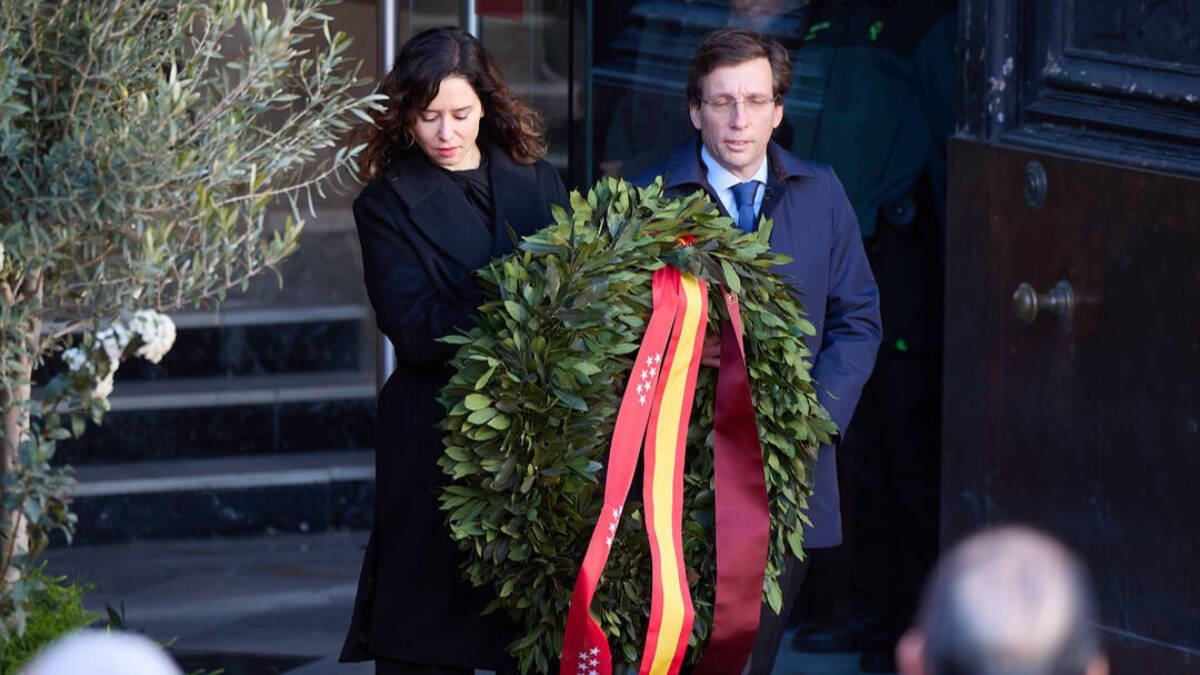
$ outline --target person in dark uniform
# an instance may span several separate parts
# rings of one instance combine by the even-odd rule
[[[449,481],[435,463],[443,450],[437,423],[445,415],[435,397],[452,375],[447,365],[456,348],[437,339],[469,326],[481,299],[472,273],[513,248],[508,228],[523,237],[552,222],[551,204],[568,205],[568,196],[558,173],[542,158],[546,151],[540,116],[515,98],[489,54],[474,37],[457,28],[439,28],[420,33],[404,46],[379,91],[387,97],[384,110],[374,113],[374,123],[359,126],[351,143],[366,143],[359,164],[359,177],[368,183],[356,200],[353,209],[361,245],[365,282],[379,327],[395,346],[399,365],[379,394],[376,457],[376,501],[373,528],[364,559],[352,621],[340,660],[375,661],[377,674],[457,675],[479,669],[516,672],[504,648],[516,635],[515,627],[499,613],[481,616],[491,594],[462,580],[460,555],[436,503],[439,489]]]
[[[811,46],[830,51],[829,69],[818,127],[811,146],[792,150],[832,166],[842,179],[861,226],[866,251],[880,289],[884,337],[873,374],[864,389],[853,426],[841,446],[840,480],[846,511],[846,545],[824,557],[814,554],[811,573],[815,583],[805,586],[801,607],[815,609],[791,642],[800,651],[861,651],[860,669],[866,672],[894,672],[893,645],[912,620],[922,580],[933,566],[938,551],[942,332],[947,141],[953,132],[957,34],[956,3],[948,0],[901,4],[886,0],[856,0],[815,4],[812,22],[826,28],[814,33]]]

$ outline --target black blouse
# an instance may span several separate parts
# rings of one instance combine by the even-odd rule
[[[479,168],[455,171],[442,169],[463,192],[471,206],[478,216],[481,224],[488,233],[492,233],[495,214],[495,209],[489,174],[489,161],[487,152],[481,152]]]

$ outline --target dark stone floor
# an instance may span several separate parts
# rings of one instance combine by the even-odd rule
[[[233,537],[179,541],[136,541],[130,543],[52,548],[47,554],[49,572],[90,581],[97,587],[87,600],[91,608],[102,612],[107,605],[123,610],[127,626],[171,646],[171,652],[185,670],[225,668],[225,675],[372,675],[371,664],[337,664],[336,658],[351,610],[366,532],[354,531]],[[858,675],[857,654],[803,654],[792,650],[787,635],[774,672],[780,675]]]

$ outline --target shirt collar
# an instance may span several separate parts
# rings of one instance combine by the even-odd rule
[[[707,179],[710,186],[716,191],[730,190],[733,186],[745,181],[721,166],[702,144],[700,156],[707,170]],[[765,155],[761,163],[753,175],[749,180],[755,181],[766,185],[768,161]]]

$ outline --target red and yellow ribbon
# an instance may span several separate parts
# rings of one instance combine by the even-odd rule
[[[707,318],[707,288],[705,282],[669,266],[655,272],[652,285],[654,307],[619,409],[610,451],[603,506],[577,579],[568,615],[559,675],[612,675],[612,657],[605,635],[590,613],[590,606],[616,533],[644,436],[646,440],[644,494],[646,525],[650,542],[653,578],[651,612],[639,675],[675,675],[680,670],[695,617],[683,557],[681,530],[686,439]],[[696,672],[726,673],[741,672],[756,635],[769,529],[762,459],[750,396],[736,297],[724,296],[732,322],[724,325],[714,427],[716,456],[718,577],[712,637]]]
[[[688,273],[681,278],[681,290],[675,328],[664,367],[667,376],[656,397],[646,447],[643,493],[653,570],[651,616],[639,675],[663,675],[679,672],[694,618],[694,611],[687,583],[683,557],[681,527],[686,438],[707,317],[707,293],[705,284]]]

